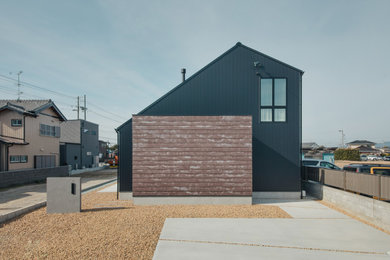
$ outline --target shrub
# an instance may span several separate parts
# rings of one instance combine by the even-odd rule
[[[360,161],[360,154],[359,150],[353,149],[340,149],[340,148],[335,151],[334,156],[335,160],[347,160],[356,161]]]

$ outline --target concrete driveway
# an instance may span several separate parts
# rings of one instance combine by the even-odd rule
[[[307,259],[390,259],[390,235],[369,226],[329,208],[315,201],[309,200],[299,201],[263,201],[261,202],[279,206],[293,217],[292,219],[258,219],[188,218],[166,219],[153,259],[157,260],[176,259]]]

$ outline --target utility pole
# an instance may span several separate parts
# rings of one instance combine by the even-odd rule
[[[341,147],[344,148],[345,147],[344,142],[345,135],[343,129],[339,130],[339,131],[341,134]]]
[[[84,95],[84,119],[86,122],[86,109],[87,111],[86,102],[86,95]]]
[[[20,97],[22,93],[20,90],[20,85],[21,87],[20,80],[20,76],[23,72],[24,71],[19,71],[17,74],[18,78],[18,82],[17,84],[18,90],[18,94],[17,92],[18,97],[17,101],[20,101]]]
[[[73,111],[77,111],[77,118],[79,121],[80,106],[80,98],[78,95],[77,100],[77,104],[76,109],[71,110]]]

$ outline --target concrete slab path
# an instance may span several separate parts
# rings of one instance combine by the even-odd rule
[[[46,205],[46,183],[40,184],[26,185],[18,187],[6,189],[0,191],[0,223],[8,220]],[[81,177],[82,185],[82,190],[83,192],[101,185],[108,182],[116,180],[116,170],[110,170],[102,170],[78,175],[74,175],[71,177]]]
[[[100,192],[117,192],[117,183],[114,184],[109,186],[99,191]]]
[[[310,259],[390,259],[390,235],[387,234],[329,208],[315,201],[310,200],[290,201],[282,201],[268,200],[261,203],[279,206],[291,215],[292,219],[262,219],[186,218],[172,218],[166,220],[157,245],[153,260],[175,259]]]

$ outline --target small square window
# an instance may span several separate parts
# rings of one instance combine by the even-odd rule
[[[286,122],[286,109],[281,109],[277,108],[279,109],[274,109],[274,121],[277,122]]]
[[[272,122],[272,109],[261,109],[261,121],[264,122]]]
[[[11,126],[22,126],[22,119],[11,119]]]
[[[20,161],[20,156],[10,156],[10,163],[19,163]]]
[[[20,162],[23,163],[27,163],[28,161],[28,156],[26,155],[21,155],[20,158]]]

